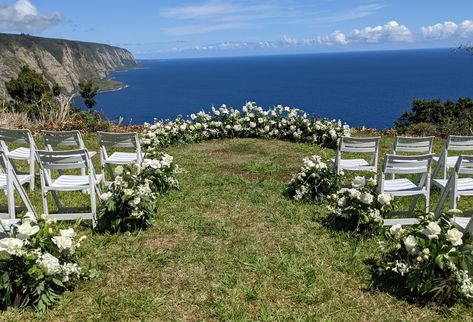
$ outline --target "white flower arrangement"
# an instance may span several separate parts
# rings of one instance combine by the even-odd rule
[[[249,101],[241,110],[228,108],[224,105],[218,109],[212,108],[210,113],[201,112],[192,114],[188,120],[181,117],[174,120],[157,121],[153,124],[145,124],[145,130],[142,136],[142,143],[144,147],[155,147],[160,148],[179,143],[190,143],[204,140],[241,137],[248,137],[291,140],[301,142],[309,142],[323,145],[327,147],[336,147],[339,136],[350,136],[350,127],[338,121],[333,121],[325,119],[309,118],[308,114],[301,110],[287,107],[279,106],[266,110]]]
[[[457,299],[466,300],[473,300],[473,279],[471,273],[473,269],[473,252],[471,238],[454,227],[452,213],[447,213],[437,218],[432,214],[419,217],[419,223],[413,226],[403,227],[397,225],[393,226],[386,232],[387,244],[383,245],[383,252],[382,259],[376,272],[382,280],[391,280],[397,287],[401,286],[412,295],[427,298],[440,303],[450,302]]]
[[[55,221],[46,221],[42,218],[35,218],[33,214],[27,213],[19,224],[13,224],[6,220],[2,220],[0,224],[8,237],[0,239],[0,268],[3,277],[0,286],[0,308],[4,309],[8,306],[34,306],[37,311],[43,312],[59,300],[59,295],[66,290],[73,288],[79,279],[87,277],[76,262],[75,251],[79,248],[82,237],[76,240],[76,233],[73,228],[59,229]]]
[[[337,191],[340,187],[340,177],[335,172],[332,165],[327,165],[320,156],[314,155],[313,156],[304,158],[303,161],[303,165],[300,170],[291,180],[288,185],[287,192],[290,197],[296,200],[302,200],[304,199],[312,201],[316,203],[320,203],[325,200],[329,196]]]
[[[346,187],[341,189],[329,199],[333,202],[329,206],[330,215],[328,217],[326,223],[333,228],[347,230],[362,234],[372,234],[380,231],[383,223],[383,215],[392,208],[391,202],[392,200],[391,196],[384,194],[377,195],[376,190],[376,180],[372,178],[367,178],[360,176],[356,176],[351,182],[350,187]]]

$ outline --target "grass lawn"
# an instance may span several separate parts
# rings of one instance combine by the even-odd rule
[[[378,256],[377,239],[357,239],[340,232],[331,232],[320,224],[326,214],[325,207],[293,202],[284,196],[285,184],[300,167],[302,157],[317,153],[325,158],[334,157],[334,151],[311,145],[249,139],[237,139],[174,147],[167,150],[185,171],[180,175],[181,191],[172,192],[159,199],[159,212],[153,226],[146,231],[133,234],[95,235],[85,226],[83,231],[90,236],[83,249],[82,263],[92,263],[100,272],[100,278],[80,283],[76,290],[65,294],[61,302],[46,314],[42,319],[56,321],[179,320],[358,320],[396,321],[417,320],[426,321],[448,319],[453,321],[473,320],[473,309],[459,304],[451,308],[442,308],[435,305],[424,307],[369,288],[370,282],[369,268],[365,262]],[[0,314],[0,319],[7,321],[22,321],[34,319],[34,311],[10,309]],[[32,197],[36,208],[41,209],[39,186]],[[392,138],[383,138],[383,156],[392,144]],[[86,137],[86,144],[97,151],[96,138]],[[69,197],[74,202],[87,202],[87,196]],[[460,206],[473,208],[471,200],[460,201]],[[433,203],[438,197],[438,192],[434,192]],[[439,141],[436,145],[437,154],[441,146]]]

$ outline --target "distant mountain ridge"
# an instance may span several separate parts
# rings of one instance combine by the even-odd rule
[[[111,71],[136,68],[138,64],[131,53],[125,49],[104,44],[96,43],[37,37],[23,34],[19,35],[0,33],[0,95],[3,96],[4,88],[4,82],[16,77],[22,65],[26,64],[43,74],[47,80],[53,83],[57,83],[65,88],[67,92],[71,93],[77,90],[79,82],[89,79],[99,80],[106,79]]]

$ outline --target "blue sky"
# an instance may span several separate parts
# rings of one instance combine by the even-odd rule
[[[72,39],[105,43],[127,48],[138,58],[172,58],[301,53],[445,47],[455,47],[461,44],[470,44],[473,40],[473,0],[393,0],[389,1],[365,0],[342,1],[338,0],[280,0],[276,1],[262,0],[258,1],[242,0],[185,0],[181,1],[159,0],[70,1],[66,0],[0,0],[0,31],[15,33],[23,32],[41,36]]]

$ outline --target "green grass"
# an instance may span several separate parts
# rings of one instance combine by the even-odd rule
[[[329,231],[319,223],[326,213],[323,207],[294,202],[283,196],[286,183],[300,167],[302,157],[317,153],[326,158],[334,156],[334,151],[306,144],[246,139],[222,141],[213,141],[168,149],[185,172],[180,175],[181,191],[171,192],[159,200],[159,213],[153,226],[146,231],[133,234],[103,235],[92,235],[89,229],[83,228],[90,237],[85,244],[81,260],[82,264],[93,264],[100,272],[100,278],[80,283],[76,290],[65,294],[61,302],[44,316],[44,320],[70,321],[165,320],[347,320],[405,321],[410,320],[473,320],[473,310],[460,304],[447,308],[414,304],[380,291],[371,290],[369,268],[365,262],[378,256],[377,239],[357,239],[342,233]],[[9,310],[0,314],[0,319],[7,321],[21,321],[33,319],[35,314],[30,310]],[[383,155],[391,146],[392,138],[383,138]],[[87,137],[86,144],[92,149],[97,149],[95,138]],[[41,209],[38,190],[33,199],[37,209]],[[460,207],[472,207],[472,202],[461,199]],[[73,202],[86,202],[80,198],[67,196]],[[441,143],[436,143],[436,151],[440,149]],[[408,201],[400,203],[407,206]]]

